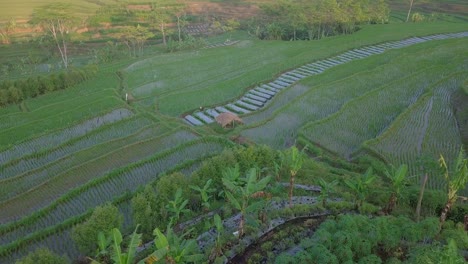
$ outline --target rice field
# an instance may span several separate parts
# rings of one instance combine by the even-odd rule
[[[46,246],[57,252],[74,257],[79,253],[70,238],[70,228],[86,219],[94,207],[111,201],[126,215],[125,226],[131,226],[131,209],[129,203],[133,193],[143,185],[154,182],[163,173],[178,171],[189,173],[197,168],[200,161],[234,145],[228,138],[239,134],[259,144],[266,144],[279,149],[291,146],[299,138],[350,159],[363,153],[371,153],[393,163],[413,162],[422,153],[447,153],[449,158],[462,145],[449,104],[451,95],[466,78],[468,38],[429,41],[404,48],[396,49],[350,61],[343,56],[341,65],[317,64],[327,70],[315,75],[299,77],[307,72],[306,63],[317,62],[363,46],[378,45],[411,37],[448,32],[468,31],[465,24],[435,23],[429,26],[410,24],[404,27],[392,25],[367,27],[355,34],[330,38],[315,42],[288,42],[245,39],[230,46],[164,55],[102,66],[98,78],[69,89],[26,100],[23,108],[12,106],[0,109],[0,263],[9,263],[40,246]],[[242,116],[246,125],[221,133],[213,125],[193,127],[181,118],[183,114],[204,107],[225,105],[232,101],[231,111],[242,104],[238,99],[252,88],[268,83],[280,87],[287,82],[262,108]],[[115,70],[124,71],[126,85],[137,101],[126,103],[122,96]],[[258,90],[243,99],[253,103],[264,94]],[[440,183],[433,181],[431,188],[441,187]],[[415,141],[409,138],[414,134],[419,135]]]
[[[399,80],[403,83],[407,80],[411,80],[414,72],[425,72],[420,67],[434,67],[438,64],[445,65],[452,63],[451,58],[455,58],[461,53],[466,40],[450,40],[446,42],[446,46],[433,43],[427,43],[401,50],[392,50],[380,55],[375,55],[361,61],[356,61],[334,67],[327,72],[303,80],[299,84],[309,87],[309,91],[292,100],[287,104],[276,110],[263,120],[254,120],[255,122],[248,124],[241,134],[259,143],[266,144],[280,148],[286,148],[293,144],[299,130],[308,123],[321,122],[339,111],[348,103],[374,91],[375,95],[379,95],[383,85]],[[430,58],[424,55],[428,53],[432,54]],[[451,49],[453,54],[447,54]],[[250,120],[248,116],[246,120]]]

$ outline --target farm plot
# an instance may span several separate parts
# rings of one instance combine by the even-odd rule
[[[85,121],[73,126],[31,139],[15,145],[4,151],[0,152],[0,169],[2,169],[3,165],[13,160],[38,152],[45,150],[47,148],[53,148],[62,144],[74,138],[82,136],[106,124],[109,124],[132,116],[133,114],[130,110],[123,108],[119,108],[100,116],[98,116]],[[1,180],[7,177],[6,176],[0,176]]]
[[[160,135],[170,130],[162,126],[158,125],[148,126],[153,123],[149,119],[142,117],[138,117],[128,120],[126,120],[112,126],[109,126],[66,143],[54,149],[39,153],[34,154],[16,161],[5,166],[2,172],[8,178],[0,181],[1,185],[0,190],[0,201],[13,197],[34,187],[44,182],[49,178],[61,173],[71,167],[77,166],[88,161],[128,145]]]
[[[67,191],[103,174],[115,168],[121,167],[145,158],[181,143],[195,139],[196,135],[181,129],[170,134],[147,140],[141,141],[131,145],[128,145],[101,156],[82,162],[75,166],[65,170],[59,174],[53,176],[30,189],[4,202],[0,203],[0,209],[3,213],[0,217],[0,222],[7,222],[22,217],[43,207],[67,192]],[[22,177],[21,180],[26,180]]]
[[[337,67],[329,72],[304,80],[301,84],[311,87],[309,91],[302,96],[290,102],[285,107],[278,109],[268,121],[250,126],[246,130],[242,131],[242,135],[251,138],[257,143],[266,144],[279,148],[286,147],[294,143],[299,128],[308,122],[318,121],[338,111],[343,104],[372,90],[377,89],[384,83],[388,83],[395,80],[402,79],[410,75],[409,73],[421,70],[422,65],[435,65],[440,64],[444,65],[453,57],[457,57],[467,40],[449,40],[438,43],[427,43],[405,49],[391,51],[362,61],[372,60],[372,64],[367,64],[371,70],[359,72],[352,75],[353,66],[359,67],[361,62],[353,62]],[[348,77],[329,82],[336,73],[340,73]],[[323,82],[315,81],[316,78],[324,78]],[[432,53],[432,57],[427,57],[428,52]]]
[[[435,85],[433,92],[429,93],[418,101],[415,105],[406,111],[380,136],[374,139],[367,141],[364,145],[364,149],[376,154],[384,159],[388,162],[397,166],[400,164],[411,164],[410,168],[411,174],[416,176],[414,181],[417,183],[421,180],[422,174],[419,168],[417,168],[418,160],[423,156],[428,156],[433,157],[435,161],[441,153],[448,160],[454,160],[459,151],[462,146],[461,139],[453,113],[450,104],[450,97],[462,84],[467,72],[463,72],[451,76],[442,80]],[[435,175],[431,175],[428,181],[428,188],[440,189],[444,187],[445,180],[439,178]]]
[[[142,60],[125,69],[129,88],[137,94],[136,98],[145,106],[154,105],[161,113],[176,116],[202,106],[212,106],[240,96],[247,88],[268,80],[284,71],[294,68],[314,60],[326,58],[353,48],[417,35],[425,35],[438,32],[437,25],[430,29],[411,26],[407,28],[391,31],[386,27],[367,27],[352,35],[325,39],[318,42],[301,42],[287,43],[274,41],[268,42],[251,41],[248,45],[236,45],[223,48],[181,53]]]
[[[42,133],[50,129],[67,127],[78,120],[82,120],[90,118],[116,108],[124,106],[120,98],[113,96],[110,96],[89,102],[76,105],[76,107],[66,108],[67,110],[60,108],[49,115],[45,112],[39,112],[37,118],[32,115],[30,116],[31,120],[27,123],[17,125],[13,124],[4,129],[0,133],[0,146],[2,147],[9,146]],[[23,119],[23,117],[16,117],[13,119]]]
[[[243,131],[241,135],[251,138],[257,143],[266,144],[279,148],[286,147],[294,143],[298,129],[304,124],[322,119],[338,111],[343,104],[372,90],[377,89],[383,84],[410,76],[412,72],[420,71],[423,65],[430,65],[445,64],[447,57],[447,49],[452,49],[451,56],[456,57],[458,52],[462,52],[463,43],[458,40],[452,40],[434,45],[423,44],[403,50],[396,50],[380,55],[371,57],[365,60],[372,60],[376,64],[367,64],[374,70],[360,72],[353,75],[351,70],[354,64],[360,64],[355,62],[337,67],[322,76],[330,75],[334,76],[335,72],[348,73],[347,77],[329,83],[326,78],[324,83],[315,81],[320,75],[305,80],[301,83],[312,88],[307,93],[274,112],[273,118],[255,127],[250,127]],[[394,58],[385,64],[379,64],[379,57]],[[430,52],[434,56],[427,58],[426,53]]]
[[[35,232],[41,232],[45,228],[57,225],[68,219],[72,219],[85,213],[90,209],[96,206],[116,199],[124,194],[136,191],[139,186],[152,182],[162,173],[180,165],[191,159],[198,159],[210,156],[220,152],[226,147],[231,145],[226,141],[216,138],[205,138],[195,140],[179,145],[174,145],[176,147],[155,155],[146,160],[131,165],[121,169],[117,169],[101,178],[96,179],[81,186],[71,191],[47,207],[38,211],[33,215],[7,225],[0,226],[0,239],[3,244],[8,245],[16,240],[25,241]],[[5,250],[0,255],[4,256]]]
[[[326,119],[313,123],[307,125],[301,130],[301,134],[309,141],[350,160],[352,154],[358,149],[364,141],[371,139],[379,135],[403,111],[415,102],[424,93],[430,90],[436,82],[450,74],[457,65],[453,60],[451,66],[424,69],[420,72],[403,79],[393,82],[356,99],[346,104],[340,111]]]

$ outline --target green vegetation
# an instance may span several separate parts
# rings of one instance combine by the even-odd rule
[[[10,12],[0,22],[0,226],[0,263],[47,263],[91,260],[95,263],[187,263],[260,262],[327,262],[331,263],[432,262],[457,263],[463,259],[458,249],[468,248],[464,219],[468,209],[460,197],[466,194],[466,154],[466,124],[467,26],[463,3],[454,0],[445,4],[415,1],[412,8],[395,1],[340,0],[300,1],[156,1],[92,1],[28,3],[21,0],[2,6],[1,13]],[[201,120],[214,108],[237,100],[253,89],[273,80],[288,83],[268,101],[260,91],[249,95],[252,103],[268,102],[262,107],[240,117],[245,124],[223,129],[214,121],[210,125],[190,126],[188,112]],[[312,62],[320,73],[300,77]],[[420,191],[420,178],[429,177],[427,188]],[[410,23],[395,23],[409,14]],[[431,14],[452,8],[453,14]],[[296,78],[288,74],[297,68]],[[66,254],[65,259],[52,253]]]

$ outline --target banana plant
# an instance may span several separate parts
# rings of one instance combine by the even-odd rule
[[[290,176],[289,193],[288,192],[289,200],[289,206],[292,207],[292,199],[294,186],[295,178],[298,172],[302,167],[304,160],[305,157],[304,152],[305,148],[301,151],[300,152],[296,146],[292,146],[286,153],[286,158],[288,167],[290,172]]]
[[[257,175],[257,169],[253,168],[248,171],[246,177],[240,178],[238,174],[230,178],[223,177],[222,182],[226,189],[225,193],[229,203],[236,209],[240,211],[240,220],[239,224],[238,237],[241,238],[245,232],[244,228],[247,214],[256,212],[264,205],[264,201],[258,199],[254,202],[255,197],[260,197],[259,194],[261,194],[271,180],[271,175],[258,180]]]
[[[214,217],[214,222],[216,229],[216,237],[215,244],[209,256],[210,263],[211,262],[213,262],[217,257],[222,255],[223,254],[222,249],[222,235],[224,231],[224,227],[222,223],[221,217],[217,214],[215,214]]]
[[[366,200],[367,196],[369,193],[371,185],[374,181],[376,178],[371,167],[366,171],[366,173],[365,174],[350,180],[348,180],[348,179],[344,181],[346,185],[350,188],[355,198],[355,206],[356,204],[358,210],[362,209],[363,202]]]
[[[170,217],[170,221],[169,225],[172,226],[178,223],[181,214],[190,212],[190,210],[185,208],[188,204],[188,200],[187,199],[183,200],[181,188],[178,188],[175,194],[174,198],[175,199],[171,201],[170,200],[168,205],[166,205],[167,210],[172,213],[172,216]]]
[[[321,187],[319,199],[322,203],[323,207],[326,207],[327,199],[328,199],[331,192],[334,192],[334,190],[337,184],[338,184],[338,180],[330,181],[332,182],[327,182],[321,178],[319,178],[318,181],[319,186]]]
[[[122,235],[119,229],[115,228],[111,230],[108,238],[105,237],[104,233],[101,232],[98,236],[98,242],[101,252],[107,252],[106,248],[110,246],[111,258],[114,264],[133,264],[136,252],[136,250],[141,243],[141,234],[137,234],[137,230],[139,226],[138,224],[133,233],[127,246],[126,252],[123,252],[121,246],[123,239]],[[91,264],[101,264],[97,260],[92,260]]]
[[[210,201],[210,200],[212,197],[212,195],[210,195],[216,191],[214,188],[210,188],[210,187],[212,183],[212,179],[209,179],[201,189],[199,186],[190,185],[189,187],[194,190],[200,193],[201,198],[202,200],[202,204],[205,210],[209,210],[211,206]]]
[[[444,171],[444,176],[447,182],[447,200],[446,204],[441,213],[440,218],[440,227],[444,224],[448,213],[456,201],[458,197],[457,192],[461,189],[465,188],[468,182],[468,167],[467,169],[468,160],[465,156],[463,150],[460,150],[459,154],[454,165],[454,169],[451,173],[449,170],[446,162],[443,156],[441,154],[439,161],[441,167]]]
[[[146,258],[138,263],[139,264],[168,263],[172,264],[179,263],[198,263],[202,260],[204,255],[199,253],[199,250],[195,240],[193,239],[188,240],[184,239],[185,235],[179,236],[173,232],[172,228],[168,226],[165,234],[161,232],[158,228],[155,229],[153,234],[155,235],[154,243],[156,248],[155,251]]]
[[[408,167],[406,164],[402,164],[398,169],[395,169],[395,167],[391,166],[391,168],[386,170],[384,174],[389,179],[391,183],[391,187],[392,191],[390,196],[389,201],[385,210],[386,213],[389,214],[392,212],[395,207],[397,200],[401,195],[402,190],[407,183],[407,177]]]

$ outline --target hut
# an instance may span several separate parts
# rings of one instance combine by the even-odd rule
[[[227,113],[222,113],[217,116],[215,118],[218,123],[224,128],[228,127],[229,126],[234,126],[235,123],[238,123],[243,124],[243,123],[242,119],[235,114],[230,112],[225,112]]]

